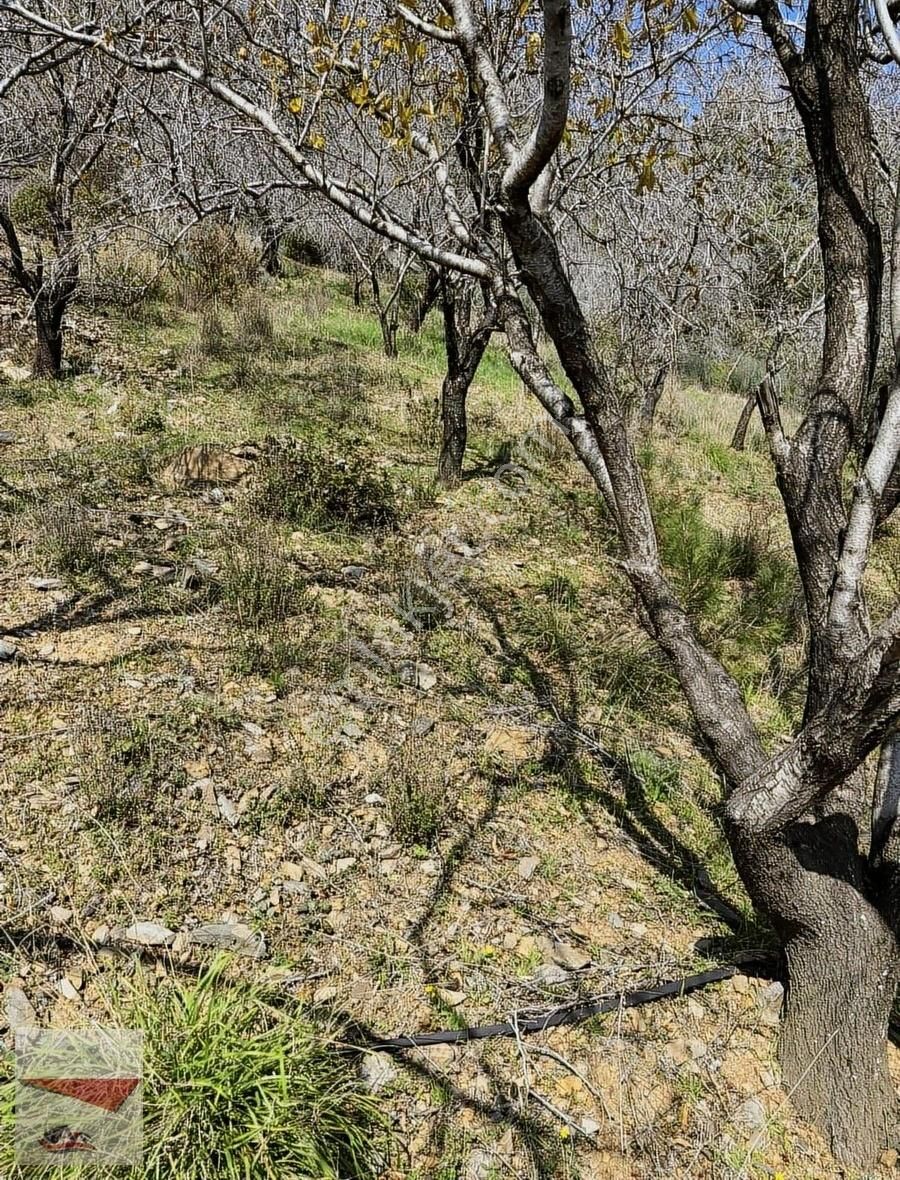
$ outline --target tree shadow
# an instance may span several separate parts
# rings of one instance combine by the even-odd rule
[[[566,687],[562,694],[548,676],[509,634],[496,603],[485,592],[473,593],[471,598],[489,622],[508,666],[526,679],[540,706],[552,714],[555,720],[540,766],[548,773],[565,773],[567,784],[587,823],[601,837],[592,809],[599,804],[628,837],[645,860],[671,877],[696,899],[700,906],[726,924],[735,936],[747,937],[747,920],[713,883],[703,862],[655,814],[642,781],[625,758],[607,749],[581,730],[579,689],[571,661],[561,661]],[[584,750],[621,787],[622,797],[587,781],[579,768],[576,752]]]

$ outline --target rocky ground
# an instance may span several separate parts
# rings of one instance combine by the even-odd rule
[[[78,311],[75,326],[89,365],[53,388],[21,380],[21,343],[10,335],[0,396],[0,492],[5,500],[0,572],[0,876],[7,1024],[68,1025],[104,1015],[111,981],[145,960],[159,976],[194,970],[216,947],[235,953],[233,971],[267,977],[350,1029],[386,1036],[487,1023],[767,955],[765,934],[745,919],[735,931],[708,905],[711,894],[748,913],[712,813],[718,787],[693,745],[683,707],[635,627],[590,490],[565,455],[544,447],[533,482],[512,489],[491,477],[492,463],[546,428],[497,358],[473,396],[472,476],[453,494],[431,491],[432,405],[440,368],[419,341],[408,340],[397,363],[379,357],[369,320],[350,311],[340,281],[311,273],[267,292],[277,328],[268,349],[214,359],[197,352],[198,315],[178,309],[144,319]],[[396,1132],[395,1177],[772,1178],[816,1180],[840,1176],[813,1132],[794,1119],[774,1062],[781,986],[764,972],[736,976],[685,997],[607,1013],[573,1027],[363,1059],[366,1081],[383,1098]],[[337,455],[362,444],[399,491],[403,511],[395,530],[365,531],[259,520],[252,497],[253,475],[201,488],[163,477],[182,448],[206,441],[218,454],[273,433],[323,437]],[[758,449],[738,459],[723,448],[736,400],[679,392],[663,411],[666,436],[653,460],[661,481],[703,493],[708,512],[738,524],[770,514],[774,496]],[[289,627],[303,654],[267,675],[246,668],[226,576],[250,529],[269,540],[302,588]],[[778,685],[751,669],[757,710],[776,738],[789,716],[790,651]],[[60,568],[60,549],[87,543],[98,558],[79,571]],[[433,832],[415,825],[431,808]]]

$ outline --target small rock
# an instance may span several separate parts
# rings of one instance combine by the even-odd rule
[[[52,921],[57,924],[63,924],[70,921],[73,916],[73,910],[60,906],[52,906],[50,909],[50,916]]]
[[[64,998],[73,1002],[80,1002],[81,998],[78,989],[73,981],[68,976],[64,976],[57,982],[57,987],[60,993]]]
[[[518,875],[522,880],[527,881],[531,879],[540,864],[539,858],[532,856],[521,858],[518,863]]]
[[[443,1003],[453,1008],[457,1007],[464,1003],[467,998],[467,994],[462,991],[437,987],[434,993]]]
[[[590,956],[567,943],[561,941],[554,938],[540,937],[535,943],[545,959],[549,959],[554,963],[568,971],[579,971],[589,966],[591,962]]]
[[[159,924],[150,922],[137,922],[121,931],[121,936],[124,940],[145,946],[170,946],[175,937],[174,932]]]
[[[531,977],[532,981],[538,984],[545,985],[552,985],[564,983],[568,980],[569,974],[564,968],[556,964],[544,964],[537,968]]]
[[[607,916],[607,922],[610,927],[614,929],[620,929],[624,927],[624,921],[618,913],[614,912],[610,912]]]
[[[7,358],[3,358],[0,362],[0,373],[7,379],[14,382],[21,382],[29,379],[31,375],[31,371],[23,366],[17,365],[12,361]]]
[[[205,760],[188,761],[184,763],[184,770],[188,777],[193,780],[201,780],[207,778],[210,774],[210,764]]]
[[[234,803],[223,793],[216,794],[216,803],[220,814],[223,819],[233,827],[237,826],[239,819]]]
[[[51,577],[28,577],[25,582],[35,590],[44,591],[59,589],[63,584],[61,578]]]
[[[475,1148],[470,1153],[465,1167],[464,1180],[491,1180],[496,1174],[496,1163],[493,1153],[481,1148]]]
[[[629,926],[629,931],[631,935],[637,938],[643,938],[647,933],[647,926],[642,923],[634,923]]]
[[[398,1072],[392,1060],[388,1055],[383,1053],[369,1052],[364,1055],[360,1067],[360,1077],[365,1087],[372,1092],[379,1092],[392,1083],[398,1077]]]
[[[381,805],[385,802],[384,797],[377,793],[373,792],[365,796],[364,802],[368,805],[373,806]]]
[[[601,1129],[601,1125],[593,1119],[585,1115],[580,1122],[580,1126],[583,1133],[590,1137],[597,1135]]]
[[[37,1016],[35,1010],[23,989],[16,984],[10,983],[5,990],[5,1007],[7,1023],[11,1032],[15,1033],[20,1029],[36,1027],[37,1023]]]
[[[421,662],[406,662],[401,667],[399,675],[402,683],[416,687],[425,692],[430,691],[438,682],[437,676],[430,666]]]
[[[244,924],[222,923],[206,924],[195,928],[187,932],[186,943],[190,945],[212,947],[255,958],[265,957],[265,942],[263,937]]]
[[[889,1170],[895,1168],[900,1158],[897,1151],[893,1149],[889,1149],[882,1153],[880,1160],[881,1165]]]
[[[336,999],[339,993],[339,988],[332,986],[322,986],[315,990],[312,997],[315,1004],[323,1004],[328,1003]]]
[[[333,869],[334,875],[340,875],[346,872],[350,869],[357,863],[355,857],[345,857],[337,859],[334,863]]]
[[[367,573],[366,567],[358,565],[348,565],[341,568],[341,575],[354,583],[358,583],[363,580]]]
[[[738,1107],[733,1116],[733,1123],[753,1131],[757,1131],[765,1127],[767,1119],[765,1107],[757,1098],[749,1097]]]
[[[103,946],[110,940],[110,927],[104,923],[95,928],[91,936],[93,943],[98,946]]]
[[[363,730],[354,720],[350,719],[343,723],[341,729],[341,733],[345,736],[352,739],[357,739],[363,736]]]
[[[0,641],[0,661],[7,661],[12,660],[16,657],[18,649],[15,643],[4,639]]]
[[[434,719],[427,717],[418,717],[411,723],[410,732],[412,736],[421,738],[426,736],[434,730],[436,724]]]

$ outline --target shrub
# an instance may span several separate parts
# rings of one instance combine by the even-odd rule
[[[73,744],[80,763],[80,791],[89,807],[95,809],[98,818],[104,821],[137,821],[156,796],[157,779],[161,768],[147,722],[142,719],[124,716],[96,705],[86,705],[73,728]]]
[[[441,759],[439,750],[425,739],[409,737],[394,753],[389,760],[382,785],[386,803],[388,823],[396,839],[407,845],[431,846],[445,827],[449,812],[449,777]]]
[[[325,257],[324,252],[319,244],[303,230],[295,228],[288,231],[281,237],[281,253],[283,257],[302,265],[320,267],[325,265]]]
[[[439,443],[441,432],[441,423],[439,409],[439,399],[432,394],[418,389],[411,388],[407,391],[406,406],[407,433],[410,443],[432,452]]]
[[[203,307],[214,300],[233,301],[239,293],[256,282],[259,274],[259,260],[258,251],[247,236],[232,226],[210,220],[197,224],[186,237],[173,268],[179,280],[179,296],[183,306],[190,308]]]
[[[35,521],[39,547],[52,568],[61,574],[85,574],[99,571],[103,564],[103,555],[96,543],[95,533],[86,510],[79,504],[66,501],[44,505],[35,511]]]
[[[144,302],[160,298],[163,293],[162,273],[163,267],[160,259],[136,241],[126,236],[120,237],[88,256],[82,269],[80,287],[81,299],[93,304],[133,308]]]
[[[200,318],[198,346],[201,354],[211,359],[218,359],[227,354],[227,338],[225,329],[221,316],[216,308],[208,308],[203,311]]]
[[[48,209],[48,204],[51,198],[50,185],[42,179],[23,183],[12,195],[9,202],[9,213],[12,221],[17,230],[47,238],[51,232],[51,226]]]
[[[254,346],[271,342],[274,338],[274,322],[271,309],[267,301],[257,292],[245,294],[235,310],[235,336],[239,345]]]
[[[338,458],[303,440],[269,439],[257,463],[248,490],[248,507],[262,517],[306,524],[316,527],[343,524],[353,529],[385,528],[396,524],[397,514],[394,492],[387,477],[372,466],[371,460],[360,453]]]

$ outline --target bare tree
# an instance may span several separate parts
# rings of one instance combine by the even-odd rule
[[[653,80],[653,60],[689,49],[667,41],[674,18],[667,10],[639,46],[617,15],[572,8],[567,0],[544,0],[541,23],[524,12],[505,39],[494,37],[494,10],[470,0],[451,0],[431,18],[400,7],[368,59],[366,36],[334,37],[318,22],[304,44],[289,32],[306,24],[287,9],[251,30],[236,10],[196,8],[193,40],[181,5],[176,35],[167,29],[165,3],[153,9],[153,56],[146,21],[136,35],[114,21],[100,33],[51,20],[17,2],[2,0],[0,15],[96,50],[113,65],[175,75],[239,113],[296,172],[355,220],[440,268],[488,285],[516,372],[553,419],[596,484],[620,539],[620,566],[634,591],[640,620],[672,664],[710,759],[726,786],[725,825],[736,863],[754,904],[769,917],[785,951],[789,986],[780,1048],[785,1084],[799,1110],[822,1127],[841,1160],[864,1162],[876,1157],[895,1131],[895,1095],[887,1069],[886,1038],[900,964],[900,837],[896,729],[900,715],[900,604],[880,619],[870,617],[864,584],[873,535],[900,446],[900,382],[894,365],[884,399],[871,397],[878,356],[885,260],[874,203],[877,183],[871,115],[863,73],[863,14],[859,0],[812,0],[802,22],[785,23],[774,0],[748,0],[745,6],[780,64],[803,126],[818,202],[818,233],[826,299],[821,365],[798,430],[788,438],[771,388],[760,407],[794,546],[809,623],[808,677],[804,717],[792,738],[774,752],[765,747],[734,677],[704,642],[663,568],[627,404],[610,376],[567,268],[554,217],[554,190],[566,192],[566,140],[572,133],[573,91],[584,107],[584,77],[601,76],[609,54]],[[381,84],[396,84],[396,75],[378,76],[389,43],[412,64],[424,62],[454,103],[476,93],[487,151],[477,170],[496,218],[497,236],[471,234],[472,186],[429,122],[427,77],[413,103],[403,88],[390,94],[391,133],[402,150],[414,154],[445,215],[441,235],[407,224],[389,186],[372,193],[359,179],[365,161],[341,173],[339,152],[325,158],[320,140],[292,132],[288,89],[273,99],[270,78],[222,68],[234,60],[236,29],[255,44],[278,45],[279,77],[307,90],[316,115],[367,75],[367,90],[348,97],[378,127],[385,121]],[[536,346],[532,307],[552,342],[575,396],[560,387]],[[845,480],[863,438],[872,440],[848,490]],[[880,772],[873,776],[868,757],[881,749]],[[692,8],[680,28],[700,21]],[[589,120],[584,142],[598,134]],[[540,69],[521,70],[533,56]]]

